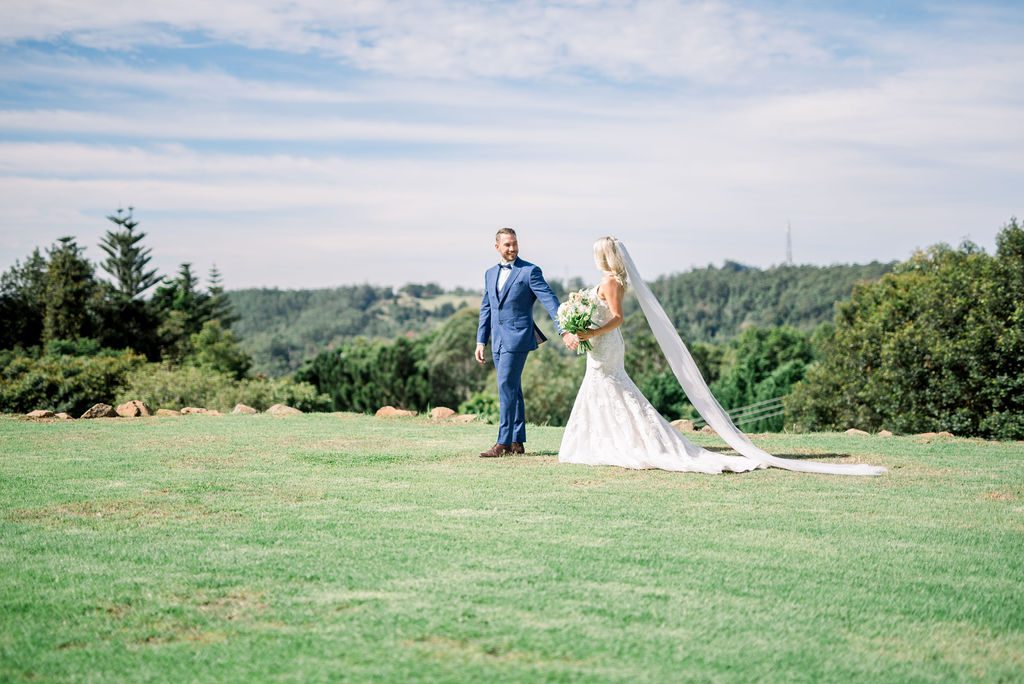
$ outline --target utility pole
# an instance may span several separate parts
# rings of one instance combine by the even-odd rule
[[[791,266],[793,265],[792,248],[791,227],[791,223],[787,221],[786,248],[786,261],[787,265]]]

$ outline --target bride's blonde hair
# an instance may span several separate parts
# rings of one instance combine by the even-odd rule
[[[607,236],[599,239],[593,244],[594,256],[597,267],[606,274],[612,276],[624,289],[627,285],[627,276],[625,266],[618,249],[618,241],[615,237]]]

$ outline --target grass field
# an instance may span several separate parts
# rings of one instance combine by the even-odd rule
[[[771,471],[715,476],[558,465],[559,428],[533,428],[527,456],[485,461],[475,454],[494,440],[490,425],[439,426],[422,419],[388,421],[337,414],[275,419],[264,415],[39,423],[0,418],[0,681],[616,681],[1024,681],[1024,444],[940,439],[773,435],[756,440],[774,452],[879,463],[891,469],[881,478],[846,478]]]

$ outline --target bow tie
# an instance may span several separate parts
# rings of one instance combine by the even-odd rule
[[[500,264],[498,265],[500,270],[511,270],[512,266],[512,264]]]

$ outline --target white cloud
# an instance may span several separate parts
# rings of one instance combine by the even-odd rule
[[[171,46],[187,44],[182,31],[250,48],[334,56],[360,69],[393,75],[456,79],[468,76],[523,79],[583,71],[621,80],[654,77],[683,77],[699,82],[719,82],[726,78],[750,80],[755,72],[770,64],[823,60],[828,54],[805,32],[794,30],[770,15],[712,0],[697,2],[646,0],[639,2],[560,3],[537,0],[509,3],[378,1],[336,3],[325,0],[222,2],[129,3],[122,0],[94,0],[88,3],[70,3],[63,0],[8,0],[0,17],[0,41],[61,39],[99,50],[126,50],[149,45]]]
[[[42,2],[16,13],[0,8],[0,35],[10,40],[31,36],[127,47],[187,41],[181,30],[250,47],[331,55],[366,69],[362,76],[334,80],[300,74],[292,81],[232,73],[228,67],[157,62],[113,51],[100,57],[17,50],[0,67],[0,88],[31,84],[31,92],[57,94],[18,105],[8,96],[0,120],[0,268],[66,233],[94,246],[107,225],[102,216],[124,203],[136,205],[161,268],[170,272],[180,260],[221,265],[232,287],[259,284],[288,286],[419,280],[475,285],[481,265],[491,259],[490,232],[502,223],[521,227],[528,255],[559,276],[590,273],[589,243],[601,233],[621,236],[649,276],[728,258],[761,265],[781,261],[785,223],[793,221],[798,258],[821,262],[903,258],[915,247],[972,236],[985,244],[1018,206],[1024,154],[1024,52],[1014,39],[989,41],[848,22],[841,37],[865,53],[839,57],[822,51],[830,30],[816,34],[804,23],[719,3],[363,3],[89,4]],[[641,87],[570,77],[583,73],[648,82]],[[397,71],[442,76],[445,80],[374,76]],[[973,15],[962,20],[976,28],[989,19]]]

